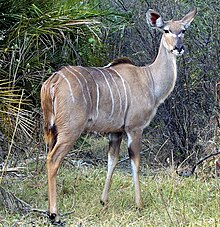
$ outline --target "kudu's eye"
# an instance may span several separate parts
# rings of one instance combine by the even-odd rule
[[[170,31],[166,29],[167,30],[164,30],[165,33],[169,33]]]
[[[184,34],[186,30],[182,30],[182,32],[180,33]]]

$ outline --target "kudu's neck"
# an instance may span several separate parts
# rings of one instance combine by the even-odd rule
[[[155,97],[158,103],[159,104],[163,102],[166,98],[172,91],[174,87],[176,80],[177,73],[176,60],[176,56],[170,52],[164,47],[163,42],[163,36],[162,38],[158,54],[155,60],[152,64],[148,66],[154,82],[154,87]]]

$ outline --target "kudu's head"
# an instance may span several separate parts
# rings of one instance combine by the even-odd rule
[[[173,20],[167,21],[163,21],[163,20],[159,13],[155,11],[150,9],[147,13],[146,16],[148,24],[154,28],[156,28],[163,32],[162,41],[162,43],[167,50],[172,53],[178,56],[183,54],[184,52],[184,47],[183,42],[184,34],[186,30],[190,25],[190,24],[193,20],[197,12],[196,8],[190,12],[183,17],[182,19],[177,21]]]

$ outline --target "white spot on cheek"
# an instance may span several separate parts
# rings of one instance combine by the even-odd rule
[[[176,34],[170,32],[169,34],[173,37],[175,38],[178,37]]]

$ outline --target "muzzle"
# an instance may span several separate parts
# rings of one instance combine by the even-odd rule
[[[175,47],[172,52],[173,53],[176,55],[182,55],[184,53],[185,49],[183,44],[181,40],[179,39],[178,39]]]

